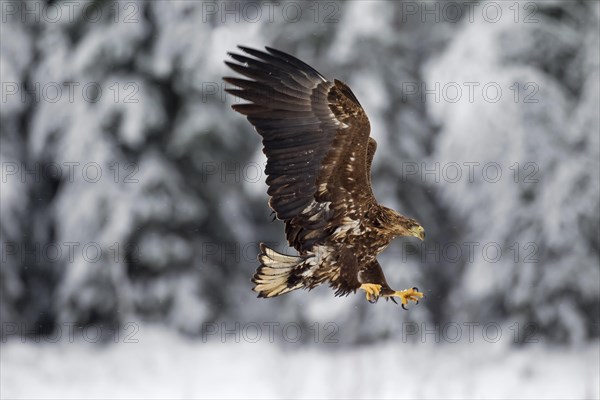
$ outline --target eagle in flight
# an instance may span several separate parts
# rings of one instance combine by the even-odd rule
[[[424,228],[416,221],[377,203],[371,187],[371,164],[378,144],[370,135],[370,124],[366,114],[356,97],[347,85],[336,79],[331,82],[307,64],[284,52],[266,46],[266,52],[239,46],[245,54],[228,53],[236,62],[225,61],[231,69],[249,79],[226,77],[222,79],[238,88],[226,88],[227,92],[250,102],[231,106],[234,110],[244,115],[262,137],[267,161],[266,168],[269,203],[277,218],[284,221],[287,240],[300,254],[292,256],[279,253],[261,243],[258,258],[261,264],[252,280],[259,297],[275,297],[300,288],[311,289],[327,281],[337,295],[346,295],[359,289],[365,290],[367,301],[375,302],[381,297],[394,300],[397,296],[404,307],[410,301],[417,302],[424,295],[415,288],[397,291],[390,288],[376,258],[397,236],[413,236],[423,240],[425,236]]]

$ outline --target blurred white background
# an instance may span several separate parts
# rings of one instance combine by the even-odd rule
[[[569,2],[261,1],[1,1],[0,6],[1,149],[0,395],[9,398],[599,398],[600,206],[599,40],[600,2]],[[368,114],[379,147],[374,162],[373,187],[380,202],[420,221],[427,230],[426,242],[399,238],[379,258],[392,288],[419,286],[427,297],[407,312],[391,303],[368,304],[362,295],[336,298],[327,286],[267,300],[255,298],[250,280],[257,265],[258,241],[284,250],[283,224],[270,221],[260,140],[246,120],[229,108],[237,100],[224,93],[223,75],[234,75],[223,62],[238,44],[258,48],[271,46],[299,57],[330,79],[337,78],[349,84]]]

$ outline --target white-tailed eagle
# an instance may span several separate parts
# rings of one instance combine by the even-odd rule
[[[397,236],[413,236],[424,240],[424,228],[416,221],[377,203],[371,187],[371,166],[377,143],[370,135],[370,125],[366,113],[348,86],[339,80],[329,81],[309,65],[286,53],[267,47],[266,52],[239,46],[246,55],[229,53],[235,62],[225,62],[229,67],[249,79],[225,77],[225,81],[237,87],[226,91],[250,102],[233,105],[233,109],[244,115],[262,137],[267,161],[266,169],[269,203],[277,218],[284,221],[287,240],[300,254],[293,256],[282,254],[261,244],[259,258],[261,264],[252,280],[260,297],[273,297],[301,288],[311,289],[325,282],[335,289],[335,295],[346,295],[359,289],[365,290],[367,300],[374,302],[380,297],[393,300],[398,296],[403,307],[410,301],[417,302],[424,295],[415,288],[399,291],[390,288],[376,257]]]

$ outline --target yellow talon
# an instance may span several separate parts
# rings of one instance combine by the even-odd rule
[[[410,301],[415,301],[413,302],[418,303],[419,299],[423,298],[424,294],[418,291],[417,287],[413,287],[413,288],[405,290],[399,291],[395,291],[390,294],[384,294],[384,297],[390,298],[394,301],[393,297],[399,297],[402,304],[402,308],[406,309],[405,305]]]
[[[371,302],[376,302],[378,298],[380,295],[382,286],[379,284],[375,284],[368,283],[360,285],[360,289],[364,289],[366,293],[366,297],[367,301]]]

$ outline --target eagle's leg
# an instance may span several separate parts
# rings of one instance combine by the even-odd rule
[[[418,304],[419,300],[424,297],[424,294],[418,291],[417,287],[413,287],[413,288],[400,291],[393,291],[389,293],[384,293],[383,295],[386,299],[390,299],[395,302],[394,297],[399,297],[402,304],[402,308],[406,309],[406,305],[409,301],[413,301]]]
[[[382,287],[383,286],[379,284],[365,283],[366,284],[361,284],[360,289],[361,289],[365,290],[366,294],[366,298],[369,302],[373,303],[377,301],[380,295]]]

